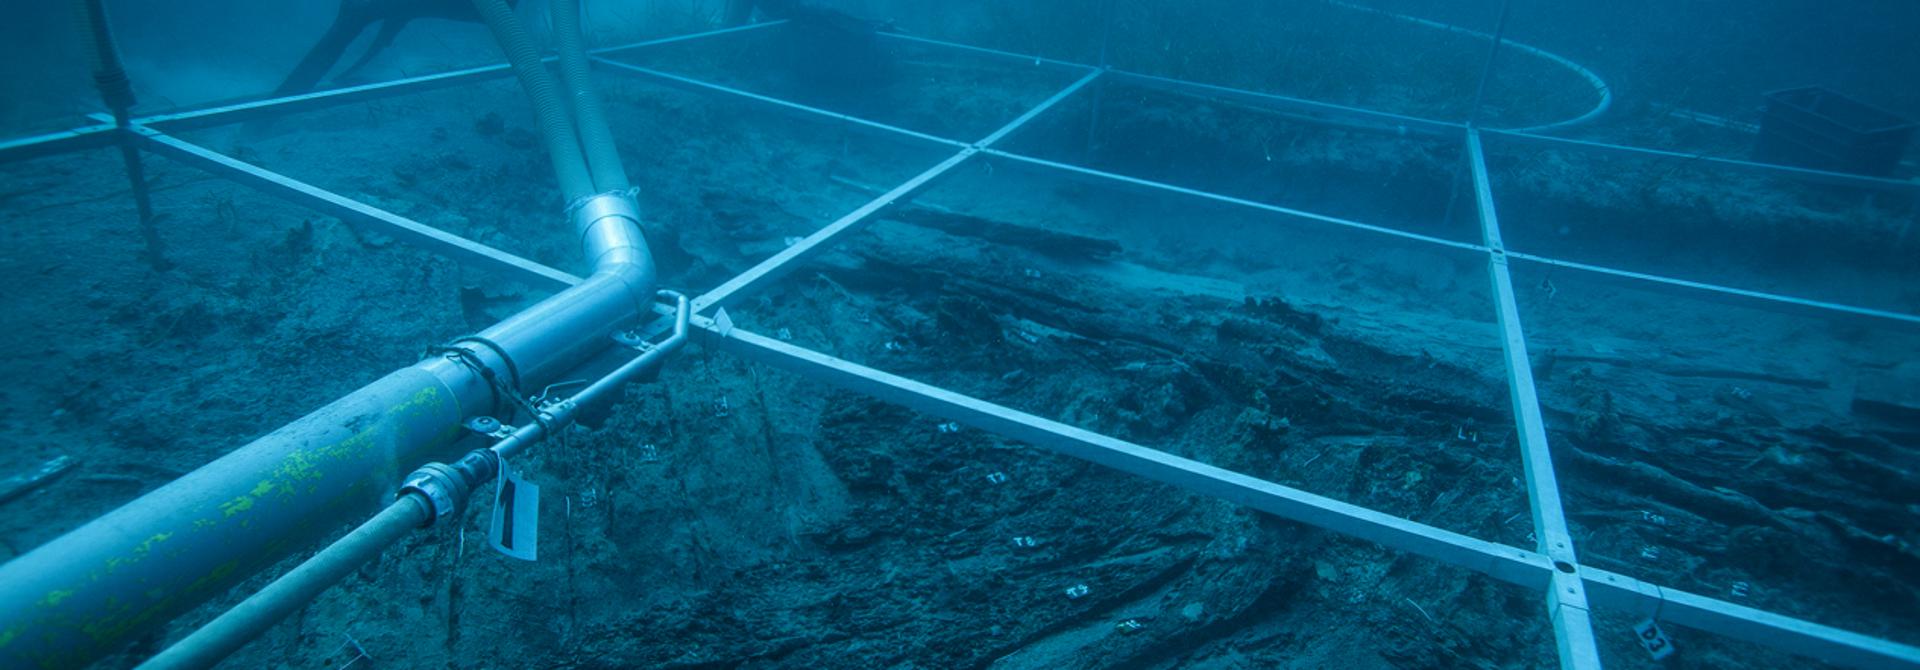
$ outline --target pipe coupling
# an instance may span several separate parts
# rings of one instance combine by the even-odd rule
[[[641,211],[636,199],[638,189],[623,189],[595,194],[577,200],[568,207],[567,213],[575,229],[581,236],[583,253],[596,269],[612,264],[630,264],[651,266],[651,255],[641,227]]]
[[[443,519],[459,516],[463,512],[472,491],[478,485],[494,478],[498,471],[498,457],[489,449],[477,449],[453,464],[431,463],[421,467],[406,478],[397,495],[418,494],[430,505],[431,515],[426,527],[437,525]]]

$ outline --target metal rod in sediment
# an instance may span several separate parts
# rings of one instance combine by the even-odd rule
[[[1475,95],[1470,108],[1467,124],[1470,128],[1476,126],[1481,112],[1488,84],[1493,74],[1498,55],[1504,45],[1506,32],[1511,12],[1511,0],[1506,0],[1502,4],[1495,32],[1490,42],[1489,51],[1478,82]]]
[[[1490,41],[1489,51],[1481,73],[1469,111],[1467,125],[1470,134],[1477,126],[1489,80],[1492,76],[1498,55],[1504,43],[1506,30],[1510,16],[1511,0],[1506,0],[1502,4],[1495,32]],[[1443,229],[1453,224],[1453,213],[1458,203],[1459,194],[1463,188],[1462,168],[1470,161],[1464,143],[1460,161],[1457,162],[1452,174],[1449,199],[1443,214]],[[1463,134],[1463,142],[1468,138]]]

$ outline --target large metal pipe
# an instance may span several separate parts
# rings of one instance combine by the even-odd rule
[[[608,335],[638,316],[652,289],[653,272],[630,205],[601,203],[575,216],[600,215],[596,221],[581,224],[585,246],[600,259],[600,273],[454,346],[464,352],[434,357],[389,375],[0,567],[0,667],[76,667],[140,636],[344,523],[370,514],[409,470],[423,463],[452,457],[464,418],[504,411],[510,382],[529,389],[548,383],[613,342]],[[487,373],[458,361],[464,357],[483,362]]]
[[[489,23],[507,34],[507,50],[542,116],[573,228],[594,273],[584,281],[472,337],[461,338],[425,360],[387,376],[0,567],[0,667],[80,667],[144,634],[344,523],[370,514],[414,466],[451,457],[466,417],[508,413],[526,397],[525,389],[547,384],[611,344],[610,334],[650,311],[656,277],[633,194],[625,189],[593,194],[574,128],[548,74],[509,14]],[[483,12],[505,8],[501,0],[476,0]]]
[[[438,358],[389,375],[0,567],[0,667],[68,668],[81,666],[148,632],[344,522],[362,517],[385,499],[395,481],[416,464],[447,455],[463,416],[490,402],[490,393],[459,366]]]
[[[385,509],[328,548],[276,580],[271,587],[256,594],[194,633],[188,640],[210,640],[196,644],[175,644],[141,665],[142,669],[212,667],[241,646],[308,603],[319,594],[379,554],[394,542],[431,521],[432,506],[419,496],[402,495]]]
[[[450,466],[438,463],[426,466],[409,477],[396,500],[373,518],[191,634],[143,663],[139,670],[181,670],[211,667],[260,635],[414,529],[431,525],[440,519],[456,519],[474,489],[494,477],[503,458],[547,437],[547,426],[559,427],[571,423],[584,408],[603,402],[633,378],[657,366],[683,346],[690,332],[690,300],[682,294],[662,291],[676,302],[672,336],[630,359],[563,401],[543,408],[548,417],[526,423],[489,448],[477,450]]]

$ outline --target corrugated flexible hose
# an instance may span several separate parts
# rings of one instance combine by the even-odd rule
[[[628,189],[630,185],[606,118],[603,105],[589,78],[589,64],[585,51],[581,25],[579,0],[550,0],[552,23],[561,72],[566,85],[580,136],[580,141],[597,190],[602,192]]]
[[[563,196],[569,202],[591,195],[596,192],[593,180],[581,150],[575,125],[552,74],[546,70],[539,51],[505,0],[473,0],[473,4],[505,52],[513,70],[532,100],[554,167]]]

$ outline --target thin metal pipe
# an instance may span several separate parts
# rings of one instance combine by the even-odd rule
[[[1675,624],[1846,667],[1876,670],[1920,670],[1920,648],[1654,584],[1595,567],[1583,566],[1579,570],[1595,607]]]
[[[1375,233],[1462,250],[1485,251],[1485,246],[1398,230],[1320,214],[1229,196],[1063,163],[997,150],[990,149],[983,152],[992,156],[1078,175],[1100,181],[1117,183],[1155,191],[1168,192],[1265,211],[1293,218]]]
[[[164,271],[172,267],[165,257],[164,245],[156,227],[151,197],[142,160],[133,136],[129,133],[131,108],[136,102],[131,83],[121,61],[103,0],[76,0],[76,7],[90,35],[92,47],[93,78],[103,101],[111,111],[111,120],[116,130],[116,141],[136,207],[138,230],[144,243],[143,258],[155,271]]]
[[[1508,39],[1506,43],[1509,48],[1530,54],[1565,68],[1588,82],[1598,99],[1594,107],[1582,114],[1572,118],[1524,128],[1514,129],[1523,132],[1543,132],[1549,130],[1571,127],[1591,122],[1609,111],[1614,100],[1610,85],[1594,71],[1567,58],[1534,46]],[[1488,39],[1495,39],[1490,35],[1480,31],[1432,20],[1352,3],[1341,0],[1319,0],[1326,4],[1364,13],[1373,14],[1445,31]]]
[[[116,126],[111,123],[104,123],[30,136],[0,141],[0,164],[93,149],[110,145],[117,139]]]
[[[662,362],[664,358],[678,351],[688,339],[690,330],[691,302],[686,295],[671,291],[662,291],[663,295],[674,298],[675,304],[671,335],[665,340],[608,373],[569,397],[566,401],[545,415],[543,421],[531,421],[519,427],[510,435],[489,448],[501,458],[513,456],[546,437],[545,426],[561,427],[571,423],[578,409],[604,401],[607,395],[631,382],[634,377]]]
[[[816,352],[736,327],[723,334],[712,318],[694,317],[696,332],[721,350],[812,379],[968,425],[1092,463],[1183,489],[1458,566],[1530,588],[1545,589],[1553,569],[1548,558],[1535,552],[1494,543],[1241,474],[1071,426]]]
[[[652,296],[653,269],[637,227],[637,209],[599,207],[612,201],[632,202],[626,195],[606,194],[578,212],[583,248],[598,270],[581,282],[453,346],[465,353],[437,355],[387,376],[0,567],[0,629],[14,638],[0,649],[0,664],[81,665],[225,589],[345,518],[359,516],[401,468],[441,457],[468,416],[500,413],[519,389],[545,383],[609,346],[608,335],[643,311],[636,290]],[[189,153],[186,145],[149,131],[140,134],[144,142]]]
[[[1494,71],[1498,55],[1503,45],[1512,7],[1512,0],[1506,0],[1502,3],[1495,33],[1491,38],[1487,57],[1477,84],[1475,93],[1470,109],[1467,124],[1469,128],[1476,127],[1480,115],[1483,110],[1485,95]]]
[[[643,49],[724,36],[736,35],[785,25],[788,21],[781,19],[673,36],[645,40],[625,45],[601,48],[589,51],[590,55],[605,56],[625,51]]]
[[[403,243],[545,290],[563,290],[585,281],[581,277],[498,250],[278,173],[258,167],[170,135],[136,127],[135,132],[149,151],[228,179],[267,194],[339,219],[352,226],[373,227]]]
[[[966,143],[925,133],[755,93],[719,84],[677,75],[614,60],[596,57],[595,64],[622,74],[638,75],[685,90],[706,93],[718,93],[743,98],[775,107],[783,110],[845,123],[863,129],[878,131],[881,135],[911,138],[945,146],[964,147]]]
[[[1792,622],[1796,620],[1765,613],[1754,614],[1752,610],[1735,606],[1716,608],[1712,606],[1712,599],[1698,598],[1705,603],[1695,602],[1689,606],[1689,610],[1710,611],[1709,617],[1714,620],[1730,622],[1738,626],[1752,626],[1756,628],[1735,636],[1769,643],[1768,635],[1781,631],[1781,620]],[[1815,631],[1795,638],[1811,648],[1842,647],[1857,647],[1870,643],[1874,646],[1884,647],[1889,645],[1896,650],[1890,657],[1904,664],[1898,667],[1920,667],[1913,659],[1920,657],[1912,648],[1851,634],[1836,636],[1820,636],[1819,631],[1835,631],[1833,629],[1800,622],[1800,631],[1810,630]],[[1656,596],[1650,595],[1652,589],[1657,588],[1637,582],[1633,590],[1637,595],[1623,595],[1629,587],[1619,586],[1620,582],[1611,582],[1614,588],[1597,591],[1596,599],[1602,595],[1607,597],[1606,603],[1611,604],[1616,597],[1622,602],[1645,605],[1651,603]],[[1590,587],[1599,582],[1607,573],[1584,567],[1582,572]],[[1637,274],[1636,277],[1660,280],[1665,279]],[[1603,271],[1608,269],[1584,266],[1588,269]],[[1531,258],[1516,254],[1510,254],[1515,258]],[[0,579],[0,586],[9,582],[5,579]],[[51,146],[51,144],[25,145],[26,146]],[[1677,592],[1663,591],[1670,597]],[[1889,654],[1882,654],[1879,658],[1886,658]],[[1687,282],[1696,286],[1706,286],[1695,283]],[[1797,301],[1801,303],[1812,303],[1812,301]],[[1630,275],[1635,273],[1619,273],[1623,275]],[[1845,639],[1849,635],[1856,639]],[[0,603],[8,602],[0,598]],[[1720,287],[1707,287],[1714,290]],[[1534,259],[1544,261],[1552,259]],[[1766,296],[1774,299],[1778,296]],[[67,595],[63,599],[75,596]]]
[[[1137,476],[1466,569],[1527,588],[1563,587],[1566,575],[1579,579],[1597,607],[1640,615],[1658,614],[1662,620],[1856,668],[1920,670],[1920,648],[1875,638],[1656,585],[1588,566],[1557,566],[1546,554],[1485,541],[1222,469],[1077,428],[806,349],[736,327],[723,334],[714,319],[696,316],[692,321],[697,333],[722,351],[808,378]],[[1555,609],[1574,633],[1591,630],[1586,609],[1570,607]]]
[[[997,150],[989,149],[986,153],[993,156],[1061,170],[1098,180],[1112,181],[1256,208],[1296,217],[1465,249],[1485,250],[1481,247],[1263,203]],[[1914,320],[1910,315],[1793,298],[1563,261],[1513,252],[1511,257],[1565,266],[1621,278],[1647,279],[1668,287],[1704,290],[1717,296],[1759,301],[1768,309],[1836,309],[1849,316],[1877,319]],[[697,80],[612,61],[602,61],[607,65],[623,71],[647,74],[694,89],[741,96],[786,108],[892,133],[958,146],[958,141],[941,138]],[[1866,186],[1861,181],[1880,182],[1872,186],[1903,189],[1918,186],[1913,183],[1734,161],[1744,167],[1767,171],[1790,171],[1815,180]],[[1483,129],[1482,133],[1539,142],[1675,156],[1682,154]],[[747,283],[758,284],[781,274],[762,271],[770,268],[759,267],[734,279],[711,303],[703,296],[699,310],[730,296]],[[1443,221],[1450,221],[1462,179],[1457,179]],[[769,261],[776,268],[800,253],[779,255]],[[1438,129],[1464,132],[1465,127],[1432,122]],[[1109,75],[1125,78],[1143,77],[1119,71],[1107,71]],[[1281,97],[1239,92],[1264,99]],[[1165,83],[1206,87],[1170,80]],[[1461,166],[1467,164],[1466,154],[1462,152]],[[813,248],[811,244],[800,251],[805,252]],[[838,232],[844,227],[829,227]],[[1464,136],[1450,132],[1449,137]]]
[[[1484,134],[1535,145],[1600,153],[1609,153],[1651,158],[1671,159],[1813,183],[1920,194],[1920,180],[1906,180],[1872,177],[1789,166],[1639,147],[1557,137],[1526,132],[1486,129]]]
[[[416,494],[403,494],[372,518],[240,603],[138,666],[142,670],[180,670],[212,667],[302,607],[350,573],[382,553],[387,547],[431,520],[430,504]]]
[[[438,357],[394,372],[86,524],[0,566],[0,627],[9,641],[0,647],[0,667],[80,667],[155,629],[174,616],[218,594],[343,521],[364,517],[406,466],[448,457],[460,421],[492,401],[487,385],[458,365]]]
[[[1115,70],[1112,74],[1121,82],[1180,94],[1231,101],[1274,110],[1299,113],[1307,116],[1293,118],[1299,121],[1400,136],[1419,134],[1423,136],[1453,138],[1465,125],[1460,124],[1336,104],[1130,72]]]
[[[182,130],[229,124],[270,115],[281,115],[323,108],[336,105],[428,91],[504,78],[512,75],[511,64],[503,63],[440,73],[307,93],[134,118],[134,124],[175,132]],[[729,29],[715,30],[650,40],[619,46],[590,50],[589,55],[600,56],[746,32],[779,25],[784,22],[769,22]],[[557,57],[543,57],[542,63],[557,62]]]
[[[1484,98],[1495,69],[1497,58],[1503,44],[1511,10],[1511,0],[1507,0],[1502,3],[1495,32],[1491,38],[1487,56],[1483,66],[1469,110],[1466,126],[1470,141],[1476,144],[1480,141],[1473,134],[1484,106]],[[1443,227],[1450,228],[1453,223],[1453,216],[1462,187],[1461,171],[1472,159],[1463,150],[1461,158],[1455,165],[1451,175],[1448,203],[1442,213]]]
[[[1084,64],[1032,55],[1022,54],[1001,50],[934,39],[895,32],[883,31],[877,33],[880,37],[911,43],[941,47],[1033,66],[1070,72],[1082,72],[1092,67]]]
[[[1487,248],[1487,266],[1497,323],[1500,328],[1502,353],[1535,532],[1536,550],[1548,556],[1555,564],[1554,582],[1547,589],[1546,603],[1563,669],[1598,670],[1601,664],[1589,616],[1584,586],[1577,575],[1578,558],[1566,517],[1524,333],[1478,130],[1470,126],[1466,132],[1466,159],[1470,165],[1483,241]]]
[[[310,533],[327,525],[310,503],[287,506],[282,498],[341,495],[306,479],[314,461],[330,462],[335,450],[392,457],[387,468],[421,461],[395,457],[450,444],[467,416],[495,415],[524,401],[524,391],[586,361],[612,342],[607,336],[644,312],[655,281],[653,260],[639,228],[639,212],[630,192],[616,191],[591,194],[593,184],[580,153],[578,129],[553,90],[553,82],[504,0],[473,0],[503,44],[534,101],[564,192],[581,196],[568,208],[584,254],[596,271],[585,280],[479,333],[433,353],[427,360],[388,377],[394,383],[349,394],[341,411],[295,423],[321,433],[311,440],[299,432],[257,442],[166,487],[218,500],[242,482],[270,473],[293,479],[277,497],[270,478],[223,510],[271,509],[276,515],[243,542],[216,543],[203,533],[164,560],[150,560],[146,544],[133,549],[148,570],[190,574],[212,560],[236,554],[261,561],[305,542],[284,537],[295,530]],[[239,577],[215,570],[215,576],[194,582],[194,598],[178,598],[158,589],[142,592],[148,598],[169,598],[111,635],[100,635],[97,610],[74,616],[57,609],[72,593],[56,591],[39,602],[54,609],[30,625],[51,631],[37,636],[36,643],[84,632],[103,645],[160,622]],[[343,573],[329,559],[259,605],[241,612],[180,653],[191,658],[221,657],[293,609],[286,598],[310,597]],[[48,562],[76,549],[106,554],[107,572],[114,571],[126,532],[145,533],[157,524],[108,524],[95,543],[67,539],[103,525],[100,520],[29,554]],[[371,415],[405,410],[425,396],[438,411],[410,418],[422,434],[329,435],[323,431],[340,424],[351,430],[385,426]],[[175,527],[205,510],[206,502],[180,516],[148,495],[107,516],[164,515],[152,520]],[[342,560],[367,557],[399,535],[381,531],[392,524],[386,515],[337,555]],[[337,478],[364,492],[368,478],[398,478],[363,458],[342,464]],[[89,603],[110,611],[133,594],[88,583]],[[535,424],[569,420],[578,404],[539,408]],[[73,652],[73,640],[32,651],[55,654]],[[18,595],[28,601],[51,580],[42,579]],[[654,361],[673,347],[663,347],[638,358]],[[18,653],[23,645],[0,645],[0,654]],[[574,54],[579,76],[584,79],[585,59]],[[470,487],[462,483],[457,496],[462,504]],[[369,447],[354,452],[345,445],[363,442]],[[631,375],[632,365],[615,371]]]
[[[1895,312],[1801,298],[1569,261],[1519,252],[1508,251],[1508,259],[1584,273],[1593,278],[1613,281],[1631,288],[1672,290],[1730,305],[1761,309],[1782,313],[1848,321],[1871,327],[1920,328],[1920,315]]]
[[[1082,77],[980,140],[835,221],[696,299],[693,304],[694,310],[700,313],[728,304],[732,299],[773,281],[811,257],[823,251],[844,237],[862,228],[877,215],[906,201],[948,174],[956,167],[1009,136],[1048,110],[1060,104],[1100,76],[1101,70],[1086,71]]]
[[[1089,156],[1093,156],[1099,147],[1098,137],[1103,113],[1105,88],[1104,84],[1093,88],[1089,105],[1089,117],[1086,136],[1085,153]],[[1102,71],[1111,70],[1110,49],[1115,10],[1117,2],[1109,0],[1102,5],[1102,28],[1097,67]]]
[[[346,535],[211,621],[139,666],[143,670],[176,670],[208,668],[225,659],[415,529],[431,525],[436,518],[433,502],[418,492],[403,490],[391,504]],[[689,298],[676,292],[662,292],[676,300],[671,336],[600,378],[566,400],[543,409],[541,418],[524,424],[488,449],[501,458],[513,455],[547,437],[546,427],[560,428],[572,423],[580,408],[595,404],[681,348],[689,337]],[[471,486],[485,482],[464,482],[458,492],[471,495]],[[465,499],[448,501],[464,509]]]
[[[1023,127],[1029,122],[1050,110],[1085,88],[1103,75],[1105,71],[1098,69],[1089,69],[1078,79],[1053,95],[975,143],[975,146],[985,149],[993,146]]]
[[[829,249],[840,240],[861,229],[879,214],[907,201],[958,166],[978,153],[977,149],[968,147],[860,207],[702,295],[694,301],[693,309],[701,314],[731,304],[736,300],[780,278],[810,258]]]
[[[138,226],[143,242],[143,257],[150,267],[157,271],[165,271],[173,267],[166,257],[164,242],[159,234],[143,162],[137,147],[138,139],[132,134],[127,111],[123,109],[115,112],[113,116],[118,132],[117,144],[130,185],[132,195],[135,201]]]

